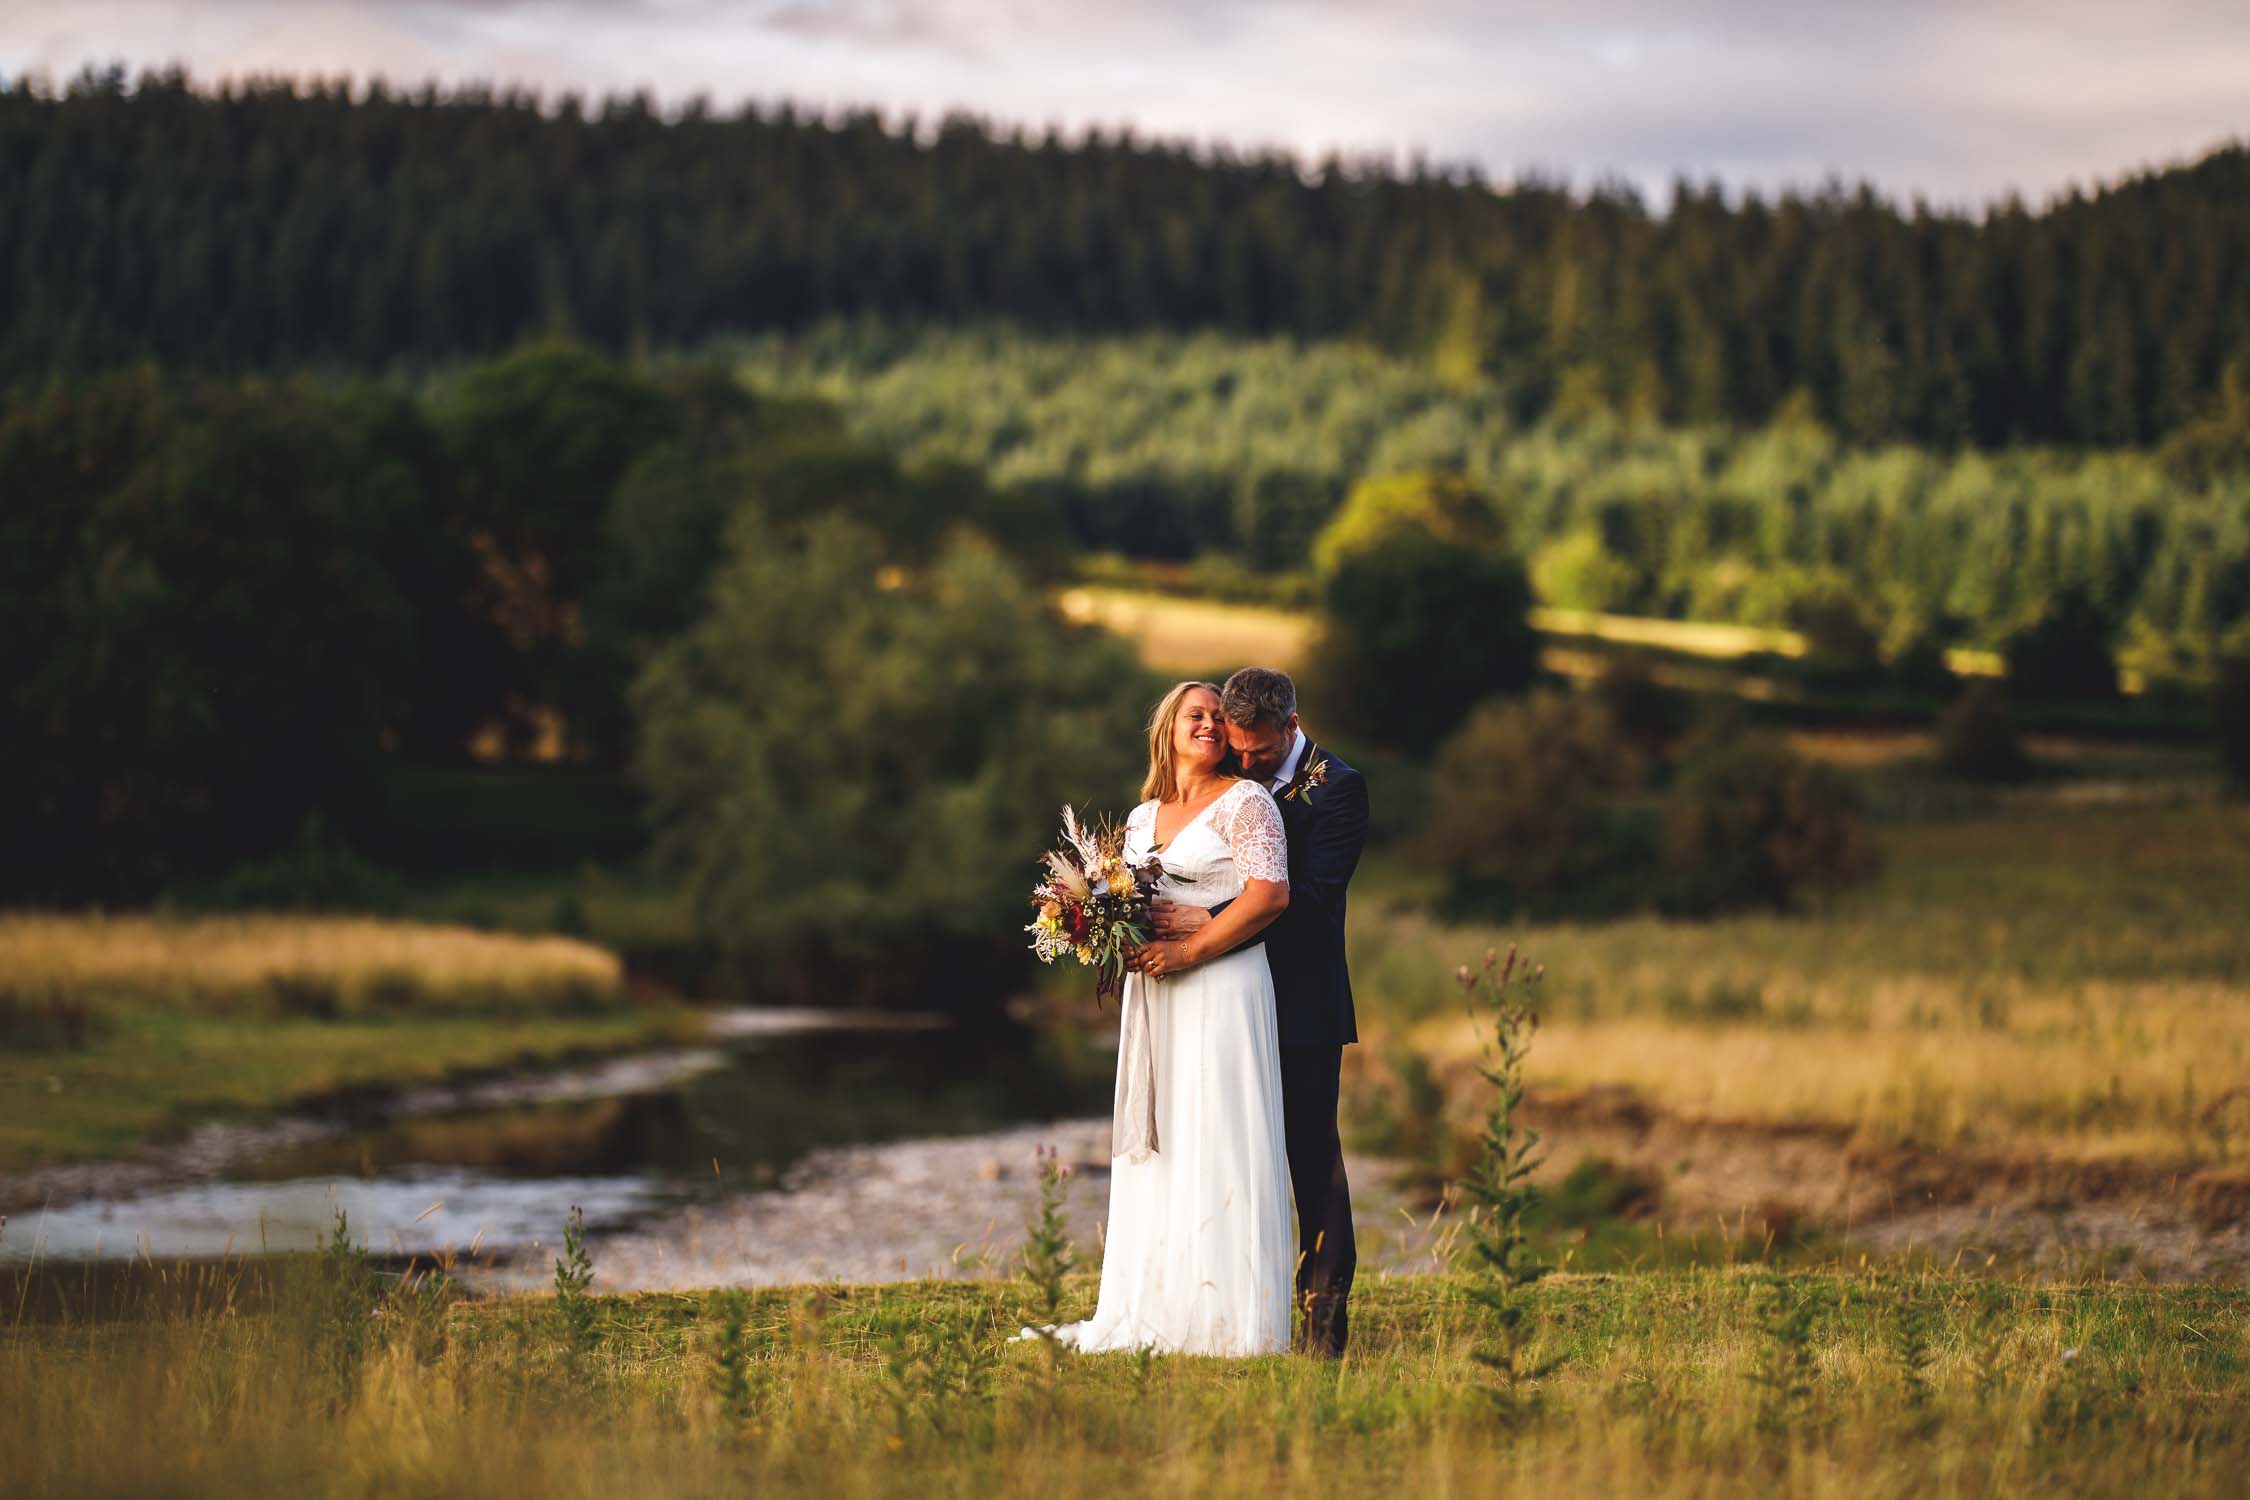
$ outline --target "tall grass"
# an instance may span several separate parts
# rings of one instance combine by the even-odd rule
[[[1462,1284],[1437,1277],[1371,1281],[1360,1294],[1353,1352],[1340,1364],[1288,1356],[1242,1361],[1096,1355],[1051,1364],[1038,1346],[1006,1341],[1039,1301],[1023,1283],[834,1287],[593,1299],[588,1348],[566,1351],[543,1299],[397,1309],[304,1289],[151,1322],[12,1327],[0,1335],[0,1412],[11,1496],[517,1494],[602,1497],[767,1493],[918,1496],[1245,1495],[1300,1490],[1368,1495],[1581,1493],[1886,1497],[2027,1492],[2232,1495],[2250,1464],[2250,1296],[2212,1291],[2024,1286],[1884,1275],[1779,1277],[1748,1270],[1548,1279],[1532,1290],[1543,1356],[1564,1361],[1503,1424],[1479,1388],[1473,1353],[1489,1331]],[[366,1316],[368,1330],[348,1362],[335,1357],[353,1336],[322,1322]],[[1092,1278],[1073,1279],[1066,1313],[1092,1302]]]
[[[0,914],[0,1099],[0,1171],[124,1151],[201,1121],[255,1113],[343,1090],[437,1080],[455,1071],[492,1069],[700,1035],[695,1020],[679,1008],[631,1002],[615,955],[566,938],[505,936],[446,926],[342,918],[264,916],[184,919],[150,916]]]
[[[1529,1067],[1535,1094],[1619,1083],[1689,1117],[1841,1123],[1876,1141],[2020,1149],[2080,1157],[2225,1158],[2243,1153],[2243,1125],[2219,1099],[2250,1076],[2250,810],[2195,800],[2178,805],[2090,807],[2028,802],[1965,820],[1884,827],[1885,873],[1871,886],[1805,917],[1743,916],[1701,923],[1640,918],[1601,924],[1444,925],[1416,911],[1409,881],[1375,865],[1355,888],[1351,953],[1362,1019],[1374,1033],[1409,1039],[1444,1079],[1467,1086],[1479,1037],[1442,965],[1473,959],[1488,947],[1518,939],[1548,962],[1539,1048]]]
[[[382,1010],[416,1006],[551,1006],[557,1002],[598,1002],[616,998],[623,980],[617,957],[589,944],[561,937],[518,937],[453,927],[357,918],[274,916],[185,917],[0,913],[0,982],[18,992],[63,991],[108,1001],[196,1008],[231,1007],[258,998],[333,1008]]]

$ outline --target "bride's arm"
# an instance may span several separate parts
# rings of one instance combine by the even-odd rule
[[[1225,909],[1187,938],[1159,940],[1136,951],[1130,965],[1142,972],[1160,976],[1200,964],[1243,945],[1267,928],[1290,904],[1290,888],[1287,880],[1247,879],[1243,893],[1226,905]]]
[[[1219,809],[1220,830],[1244,879],[1244,891],[1197,931],[1151,944],[1135,956],[1142,971],[1160,975],[1215,958],[1257,936],[1289,907],[1291,896],[1288,874],[1286,833],[1277,806],[1266,788],[1252,784],[1246,792],[1226,794],[1236,798],[1231,807]]]

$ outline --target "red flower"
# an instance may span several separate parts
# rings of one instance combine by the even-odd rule
[[[1068,933],[1073,943],[1083,942],[1090,932],[1091,918],[1085,907],[1076,903],[1071,903],[1065,907],[1065,917]]]

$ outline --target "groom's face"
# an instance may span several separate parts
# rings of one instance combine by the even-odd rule
[[[1262,722],[1248,727],[1228,722],[1227,733],[1230,746],[1247,778],[1263,781],[1271,780],[1279,771],[1292,745],[1299,726],[1298,716],[1292,714],[1280,725]]]

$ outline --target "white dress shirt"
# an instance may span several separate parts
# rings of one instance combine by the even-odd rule
[[[1309,743],[1308,738],[1301,727],[1296,732],[1290,751],[1270,783],[1270,789],[1277,793],[1286,788],[1296,774]]]

